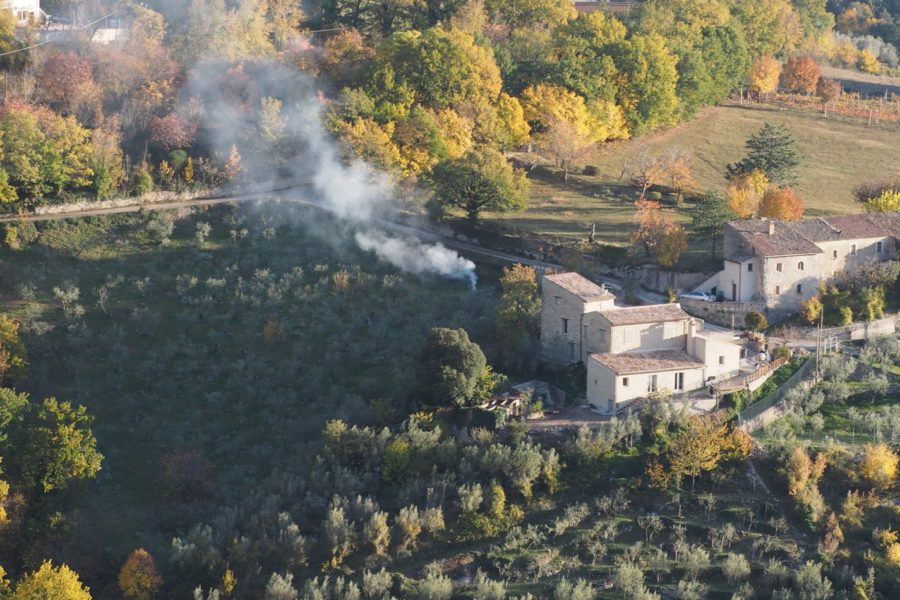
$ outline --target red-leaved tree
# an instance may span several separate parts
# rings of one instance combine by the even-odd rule
[[[795,56],[788,59],[783,67],[781,76],[784,87],[792,92],[810,94],[815,92],[817,84],[821,76],[820,68],[813,58],[807,56],[797,57]]]

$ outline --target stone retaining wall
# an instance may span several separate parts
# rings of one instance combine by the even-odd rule
[[[738,329],[743,329],[746,315],[754,311],[765,313],[765,304],[761,302],[709,302],[688,298],[680,298],[679,303],[688,314],[714,324],[726,327],[734,327]]]
[[[161,203],[191,200],[213,196],[220,191],[212,189],[202,189],[188,192],[161,191],[153,192],[139,196],[123,197],[100,201],[96,200],[86,200],[75,202],[39,206],[35,208],[35,215],[48,215],[72,212],[99,210],[137,206],[150,205]]]

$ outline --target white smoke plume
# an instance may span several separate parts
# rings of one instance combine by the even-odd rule
[[[391,237],[378,230],[357,231],[355,235],[356,244],[364,250],[373,252],[379,257],[405,271],[416,274],[431,273],[457,279],[467,280],[474,290],[477,283],[474,263],[441,244],[423,244],[416,239]]]
[[[358,160],[344,161],[337,145],[324,126],[325,102],[310,78],[276,63],[260,62],[247,63],[224,72],[221,64],[200,64],[193,69],[182,97],[183,103],[197,97],[203,107],[204,117],[202,131],[206,143],[224,153],[234,144],[241,149],[243,171],[258,190],[273,189],[296,183],[306,184],[296,194],[327,210],[355,231],[352,237],[358,246],[405,271],[417,274],[434,274],[467,281],[475,287],[475,264],[440,244],[428,244],[411,237],[397,237],[374,224],[379,219],[393,220],[397,213],[390,199],[396,196],[394,186],[387,175]],[[266,131],[271,137],[262,139],[261,109],[264,99],[277,98],[282,104],[273,132],[272,122]]]

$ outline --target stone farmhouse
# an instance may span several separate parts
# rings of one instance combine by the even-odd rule
[[[819,284],[842,271],[855,268],[867,262],[897,260],[897,240],[900,236],[900,212],[821,217],[797,221],[757,219],[735,221],[725,224],[724,243],[724,269],[701,285],[697,290],[721,296],[727,302],[758,302],[761,309],[783,315],[797,312],[802,302],[816,295]]]
[[[17,25],[22,26],[40,22],[45,14],[41,9],[39,0],[0,0],[0,9],[12,13]]]
[[[742,348],[729,340],[703,332],[703,321],[689,316],[678,304],[626,307],[617,306],[613,294],[576,273],[545,275],[542,280],[541,342],[545,360],[559,364],[582,362],[587,366],[587,401],[594,407],[608,414],[614,414],[631,401],[648,397],[666,390],[679,393],[702,389],[710,382],[730,377],[739,372]]]

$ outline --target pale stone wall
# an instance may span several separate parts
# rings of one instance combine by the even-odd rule
[[[614,412],[616,407],[626,402],[647,397],[650,393],[651,378],[656,377],[656,391],[674,391],[676,373],[684,373],[684,391],[691,391],[705,387],[704,368],[700,366],[696,368],[673,371],[633,374],[618,376],[611,369],[591,357],[587,365],[587,402],[598,409],[608,413]]]
[[[679,302],[684,310],[693,316],[700,318],[707,322],[726,327],[733,327],[737,329],[743,329],[746,315],[750,312],[765,312],[766,308],[765,304],[761,302],[710,302],[682,297]],[[773,316],[770,312],[769,320],[772,321]]]
[[[586,342],[591,336],[589,323],[585,316],[588,312],[607,309],[614,307],[614,299],[589,302],[585,302],[579,297],[547,279],[542,279],[542,302],[540,335],[543,354],[548,360],[565,363],[587,359],[587,347],[591,344]]]
[[[892,259],[895,253],[894,242],[889,238],[871,238],[848,241],[820,242],[816,244],[824,251],[820,254],[799,256],[769,257],[765,259],[765,284],[762,290],[768,307],[782,310],[797,311],[801,303],[816,295],[820,283],[825,281],[842,271],[851,270],[865,263]],[[880,242],[881,252],[877,251]]]
[[[688,353],[704,362],[706,369],[706,378],[715,377],[719,379],[724,379],[737,374],[740,368],[741,346],[733,343],[718,340],[702,335],[690,337]]]
[[[830,261],[823,260],[824,254],[811,255],[790,256],[780,257],[770,257],[765,259],[766,279],[764,283],[763,292],[767,306],[781,310],[796,311],[801,303],[816,295],[819,283],[824,278],[831,276],[831,268]]]
[[[676,350],[685,348],[689,319],[671,322],[663,322],[613,326],[604,318],[600,316],[601,321],[606,323],[610,333],[607,349],[600,350],[604,352],[619,353],[646,350]]]

